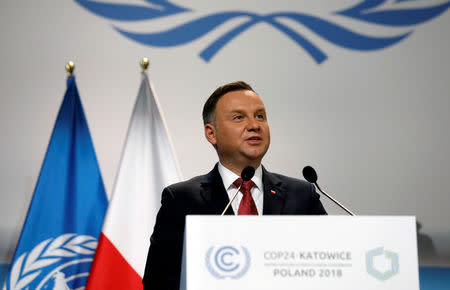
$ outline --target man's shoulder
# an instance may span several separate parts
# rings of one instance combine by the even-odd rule
[[[217,168],[217,164],[216,164],[213,169],[209,172],[205,174],[196,176],[191,178],[187,180],[172,184],[166,188],[170,190],[171,191],[183,191],[198,190],[203,185],[201,184],[216,182],[221,179]]]
[[[203,182],[204,182],[207,175],[207,174],[203,175],[196,176],[187,180],[179,182],[172,184],[167,187],[170,190],[174,192],[182,191],[191,190],[195,188],[199,188]]]
[[[292,177],[277,173],[265,171],[264,174],[265,174],[265,178],[269,178],[272,183],[281,183],[288,186],[302,187],[307,188],[311,188],[312,184],[308,182],[307,181]]]

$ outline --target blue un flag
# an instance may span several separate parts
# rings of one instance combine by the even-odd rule
[[[84,289],[97,245],[97,240],[100,233],[107,205],[107,198],[92,142],[74,77],[70,77],[67,81],[67,89],[56,122],[22,231],[11,265],[10,272],[3,289]]]

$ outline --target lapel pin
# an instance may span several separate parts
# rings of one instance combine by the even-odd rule
[[[271,193],[275,195],[277,193],[273,190],[270,190]]]

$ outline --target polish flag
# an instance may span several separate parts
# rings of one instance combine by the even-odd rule
[[[141,84],[129,126],[127,136],[110,202],[95,256],[91,269],[86,289],[106,289],[110,290],[121,289],[143,289],[142,282],[150,240],[157,213],[160,207],[160,199],[163,188],[180,180],[181,175],[172,144],[157,98],[145,72],[143,72]]]

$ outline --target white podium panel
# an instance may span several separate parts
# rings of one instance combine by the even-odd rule
[[[185,240],[181,288],[189,290],[210,290],[231,289],[235,290],[316,289],[366,289],[419,290],[417,245],[415,217],[372,216],[186,216]]]

